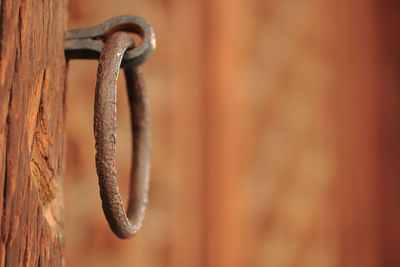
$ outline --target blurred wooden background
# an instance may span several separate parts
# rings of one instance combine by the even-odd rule
[[[153,144],[150,200],[142,231],[132,240],[122,241],[113,236],[102,213],[94,162],[93,111],[94,89],[97,64],[93,61],[74,61],[69,64],[67,128],[68,144],[65,190],[67,216],[66,259],[68,266],[120,266],[261,267],[400,266],[400,163],[400,39],[399,30],[400,4],[394,0],[306,0],[302,1],[228,0],[183,1],[179,0],[120,0],[116,1],[68,0],[68,28],[92,26],[116,15],[132,14],[144,17],[153,25],[157,38],[157,50],[151,59],[144,65],[152,111],[152,135]],[[124,83],[121,77],[118,96],[117,168],[121,186],[126,188],[129,170],[130,139],[128,110]]]

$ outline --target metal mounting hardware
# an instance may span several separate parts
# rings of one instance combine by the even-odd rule
[[[148,58],[154,50],[155,46],[154,34],[151,28],[143,19],[131,16],[123,16],[109,20],[104,24],[92,28],[67,31],[65,38],[65,52],[67,60],[80,58],[87,59],[99,59],[94,106],[94,131],[96,143],[96,166],[99,182],[103,210],[111,229],[119,238],[126,239],[136,234],[140,229],[146,208],[149,183],[150,155],[150,126],[149,105],[146,97],[142,71],[138,66]],[[128,93],[131,117],[132,139],[133,137],[132,148],[133,152],[127,213],[125,212],[119,190],[116,175],[116,163],[115,159],[116,149],[116,100],[117,80],[120,67],[124,68]],[[139,47],[135,48],[134,40],[123,30],[140,34],[144,39]]]
[[[101,24],[94,27],[70,30],[65,33],[64,40],[64,49],[67,60],[72,59],[98,59],[104,46],[104,41],[112,34],[116,32],[121,31],[138,34],[142,38],[142,42],[137,48],[129,47],[125,53],[121,65],[123,68],[130,67],[135,67],[140,65],[150,57],[155,49],[156,45],[155,36],[152,27],[142,18],[135,16],[125,15],[112,18]]]

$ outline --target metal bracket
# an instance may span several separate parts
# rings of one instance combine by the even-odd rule
[[[113,33],[120,31],[137,34],[142,38],[142,41],[138,48],[130,47],[125,53],[121,65],[123,68],[132,67],[137,67],[147,60],[152,54],[156,46],[156,42],[154,32],[151,26],[142,18],[135,16],[125,15],[112,18],[101,24],[94,27],[70,30],[65,33],[64,40],[64,47],[65,55],[67,60],[74,59],[99,59],[100,54],[103,49],[105,40]]]

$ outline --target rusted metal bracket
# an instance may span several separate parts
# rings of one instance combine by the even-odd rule
[[[101,24],[94,27],[70,30],[65,33],[64,40],[64,47],[65,55],[67,60],[74,59],[99,59],[100,54],[103,49],[105,40],[112,34],[120,31],[137,34],[142,38],[142,43],[136,48],[130,47],[125,53],[121,65],[123,68],[130,67],[135,67],[140,65],[148,59],[152,54],[156,46],[155,36],[152,27],[142,18],[135,16],[125,15],[112,18]]]
[[[155,48],[155,38],[151,26],[143,19],[132,16],[121,16],[109,20],[103,24],[96,27],[67,31],[64,42],[66,59],[99,59],[94,107],[94,131],[96,143],[96,166],[99,182],[103,210],[111,229],[119,238],[126,239],[136,234],[141,226],[147,202],[147,195],[149,184],[150,154],[150,143],[149,108],[145,92],[142,72],[138,66],[150,57]],[[132,148],[133,152],[128,205],[127,212],[125,212],[119,190],[116,175],[116,164],[115,160],[116,148],[116,98],[117,80],[120,66],[124,68],[127,86],[131,117],[133,143]],[[138,34],[144,39],[136,49],[134,41],[127,32]]]

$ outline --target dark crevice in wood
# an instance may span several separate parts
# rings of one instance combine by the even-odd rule
[[[3,183],[3,205],[1,223],[1,236],[4,243],[7,244],[8,240],[8,229],[7,216],[6,211],[8,210],[7,207],[7,192],[8,186],[7,188],[8,166],[8,142],[10,134],[10,113],[13,96],[12,91],[12,86],[13,82],[12,81],[9,91],[8,112],[6,120],[6,140],[5,157],[4,159],[5,163],[5,170]],[[17,65],[15,62],[14,67],[14,76],[13,81],[15,80],[15,76],[17,72]],[[16,50],[16,58],[18,57],[17,52]]]
[[[17,51],[19,51],[19,53],[20,57],[17,57],[16,58],[16,62],[21,61],[20,56],[21,58],[22,50],[22,29],[21,18],[22,20],[21,13],[21,6],[19,6],[18,9],[18,26],[19,40],[17,40],[17,42],[19,45]],[[18,56],[18,54],[16,55]]]
[[[18,65],[17,63],[19,59],[19,49],[16,48],[15,51],[15,57],[14,68],[14,72],[12,81],[10,85],[9,94],[10,94],[9,101],[8,111],[7,120],[9,126],[10,124],[10,115],[12,107],[11,108],[12,100],[12,96],[14,84],[17,79],[18,73]],[[8,138],[7,139],[8,141]]]
[[[24,254],[23,259],[24,264],[27,264],[29,262],[28,259],[28,247],[29,249],[28,245],[26,245],[24,250]],[[26,234],[25,239],[26,244],[28,244],[29,239],[29,235],[27,235]],[[29,221],[29,216],[27,216],[27,222],[26,222],[28,225]]]
[[[20,47],[22,44],[22,25],[21,20],[22,22],[21,10],[21,6],[19,6],[18,9],[18,27],[19,39],[20,37],[19,41]]]
[[[14,208],[12,199],[8,197],[7,191],[10,191],[10,181],[12,174],[10,173],[9,164],[12,159],[10,160],[8,156],[9,155],[9,151],[13,149],[12,145],[10,144],[14,138],[12,134],[13,128],[12,124],[15,123],[15,119],[11,115],[16,111],[13,111],[14,91],[16,88],[15,84],[18,79],[19,74],[18,63],[20,59],[20,48],[16,47],[15,52],[14,73],[12,81],[10,85],[10,90],[7,120],[7,128],[6,155],[5,159],[6,163],[6,170],[4,182],[3,207],[2,233],[4,236],[3,240],[4,240],[6,248],[7,249],[9,243],[12,242],[13,237],[11,231],[12,226],[10,218]],[[19,158],[18,161],[13,163],[15,164],[14,168],[18,168],[19,164]],[[15,132],[15,126],[14,129]]]
[[[41,245],[40,247],[41,241],[41,223],[39,218],[36,227],[36,234],[37,236],[35,241],[36,241],[38,253],[37,252],[36,266],[40,266],[40,257]],[[41,214],[41,209],[40,205],[37,205],[36,210],[36,214]]]
[[[3,196],[3,212],[1,220],[1,237],[3,242],[6,243],[8,238],[7,233],[8,233],[7,229],[4,229],[5,226],[6,228],[7,222],[6,217],[4,213],[6,210],[6,200],[7,194],[6,179],[4,179]],[[5,177],[7,177],[8,173],[8,171],[7,164],[5,166]],[[6,152],[5,161],[7,162],[7,154]],[[8,134],[7,135],[8,137]]]

